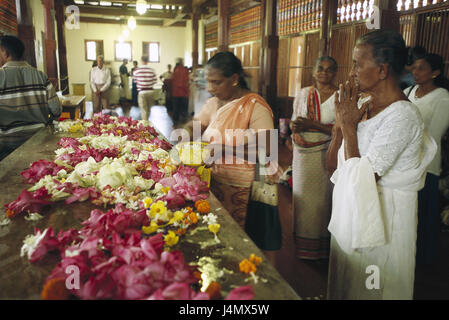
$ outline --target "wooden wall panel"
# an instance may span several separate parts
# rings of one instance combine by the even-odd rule
[[[17,35],[18,29],[17,17],[16,12],[16,4],[15,0],[0,0],[0,34]]]
[[[289,51],[289,38],[279,39],[279,51],[277,69],[277,97],[283,97],[288,96],[288,85],[289,71],[288,66],[289,61],[288,57],[290,56]]]
[[[352,64],[352,54],[355,43],[358,38],[369,31],[364,23],[360,24],[345,25],[344,27],[333,28],[330,43],[330,55],[337,61],[338,65],[338,70],[335,81],[335,84],[343,83],[349,78],[349,74]]]
[[[319,32],[317,33],[307,34],[305,37],[305,49],[304,66],[303,68],[301,86],[305,87],[309,86],[313,84],[313,67],[316,60],[319,56],[319,49],[320,37]]]

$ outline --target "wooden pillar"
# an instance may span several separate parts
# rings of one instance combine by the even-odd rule
[[[228,51],[229,41],[229,20],[230,4],[230,0],[218,0],[218,51]]]
[[[68,67],[67,69],[67,58],[65,38],[65,13],[64,4],[62,0],[56,0],[55,5],[55,10],[57,29],[57,37],[59,69],[59,82],[60,90],[62,90],[64,94],[69,94]]]
[[[379,7],[380,15],[380,28],[385,29],[397,30],[399,33],[400,31],[399,12],[397,10],[397,1],[393,0],[378,0],[374,3]]]
[[[198,67],[199,51],[198,49],[199,45],[198,40],[199,42],[199,20],[201,16],[199,9],[200,8],[194,8],[192,16],[192,68],[195,69]]]
[[[32,14],[31,9],[28,5],[27,0],[16,0],[16,7],[18,27],[18,38],[24,43],[25,49],[23,60],[27,61],[31,66],[36,67],[35,42],[35,30],[32,21]]]
[[[57,43],[55,39],[54,24],[54,0],[42,0],[42,2],[44,9],[45,39],[45,50],[46,72],[47,76],[53,84],[55,88],[58,88],[58,77],[57,66],[56,53]]]
[[[320,41],[319,48],[320,56],[328,55],[329,47],[329,31],[331,27],[329,19],[330,15],[330,11],[328,10],[333,6],[329,3],[332,2],[337,2],[335,1],[322,1],[322,8],[321,6],[322,13],[320,31]]]
[[[277,80],[276,76],[277,72],[277,64],[279,41],[277,34],[277,17],[276,13],[277,9],[277,0],[263,0],[261,5],[262,17],[262,30],[261,63],[261,67],[259,81],[259,90],[272,109],[275,116],[275,125],[278,120],[278,109],[276,101],[277,95]]]

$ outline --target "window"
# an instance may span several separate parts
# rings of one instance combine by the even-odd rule
[[[155,63],[159,63],[160,61],[160,49],[159,42],[143,42],[143,55],[147,55],[149,59],[149,62]]]
[[[115,41],[115,60],[118,61],[122,61],[125,59],[129,60],[127,61],[132,61],[132,43],[129,41],[122,41],[124,42]]]
[[[85,60],[88,61],[94,61],[96,60],[98,55],[103,55],[103,40],[85,40]]]

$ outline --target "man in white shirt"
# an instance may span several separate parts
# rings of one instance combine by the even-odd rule
[[[104,58],[101,54],[97,58],[97,66],[92,69],[90,83],[91,81],[91,87],[93,91],[93,109],[94,113],[102,112],[100,111],[109,107],[109,103],[109,90],[111,83],[111,74],[110,69],[104,66]]]
[[[155,99],[155,92],[153,88],[157,81],[156,73],[155,73],[154,69],[147,65],[148,63],[148,56],[142,56],[141,60],[143,64],[135,70],[133,74],[134,80],[136,84],[138,92],[138,103],[141,113],[142,120],[148,120],[150,108],[153,106]]]

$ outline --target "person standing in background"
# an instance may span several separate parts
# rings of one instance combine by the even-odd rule
[[[124,59],[122,64],[119,69],[120,77],[121,81],[120,85],[121,89],[121,94],[120,96],[126,100],[128,98],[129,82],[129,77],[130,75],[127,68],[128,60],[126,59]]]
[[[173,118],[173,114],[172,95],[172,78],[173,74],[171,70],[172,67],[171,64],[168,64],[167,67],[168,70],[161,75],[159,79],[163,82],[162,91],[164,92],[165,96],[165,104],[167,111],[172,118]]]
[[[187,68],[183,65],[183,61],[180,57],[176,61],[176,65],[172,77],[172,86],[173,108],[173,121],[176,123],[184,121],[187,117],[189,92],[189,72]]]
[[[100,55],[97,58],[97,66],[92,69],[91,72],[90,79],[91,87],[94,93],[93,96],[93,109],[94,113],[101,112],[102,109],[107,109],[109,106],[109,91],[111,83],[111,74],[110,69],[104,66],[104,56]]]
[[[163,82],[167,79],[171,79],[173,74],[172,70],[171,72],[172,65],[170,64],[168,64],[167,67],[167,71],[160,75],[159,79]]]
[[[292,196],[295,231],[296,254],[297,258],[313,260],[328,259],[329,255],[330,235],[327,229],[330,220],[331,208],[331,197],[332,187],[325,166],[326,152],[332,135],[332,126],[335,121],[334,94],[337,88],[333,83],[338,67],[337,62],[332,57],[322,56],[316,60],[313,75],[315,85],[300,89],[293,103],[293,112],[290,124],[292,131],[293,152],[292,173],[293,191]]]
[[[434,54],[426,54],[414,60],[412,72],[416,85],[410,87],[404,90],[410,101],[417,106],[422,116],[427,132],[433,137],[437,144],[438,148],[437,154],[427,169],[426,181],[423,189],[418,192],[418,218],[416,264],[434,264],[437,260],[440,247],[440,203],[439,180],[442,169],[441,144],[442,137],[449,127],[449,103],[448,80],[443,76],[444,70],[444,61],[441,56]]]
[[[13,36],[1,36],[0,41],[0,160],[1,160],[20,146],[40,129],[46,125],[51,123],[60,116],[62,109],[59,99],[52,84],[44,73],[31,66],[26,62],[22,60],[25,48],[23,42],[19,39]]]
[[[137,86],[134,77],[134,72],[138,67],[138,63],[137,61],[133,61],[133,68],[131,69],[132,83],[132,101],[133,105],[137,105],[138,103],[138,95]]]
[[[134,71],[134,76],[138,92],[138,104],[141,112],[141,116],[142,120],[148,120],[149,116],[150,109],[153,105],[155,100],[153,86],[156,84],[157,80],[156,74],[153,68],[148,65],[148,56],[144,55],[146,56],[142,56],[141,61],[142,65]]]

